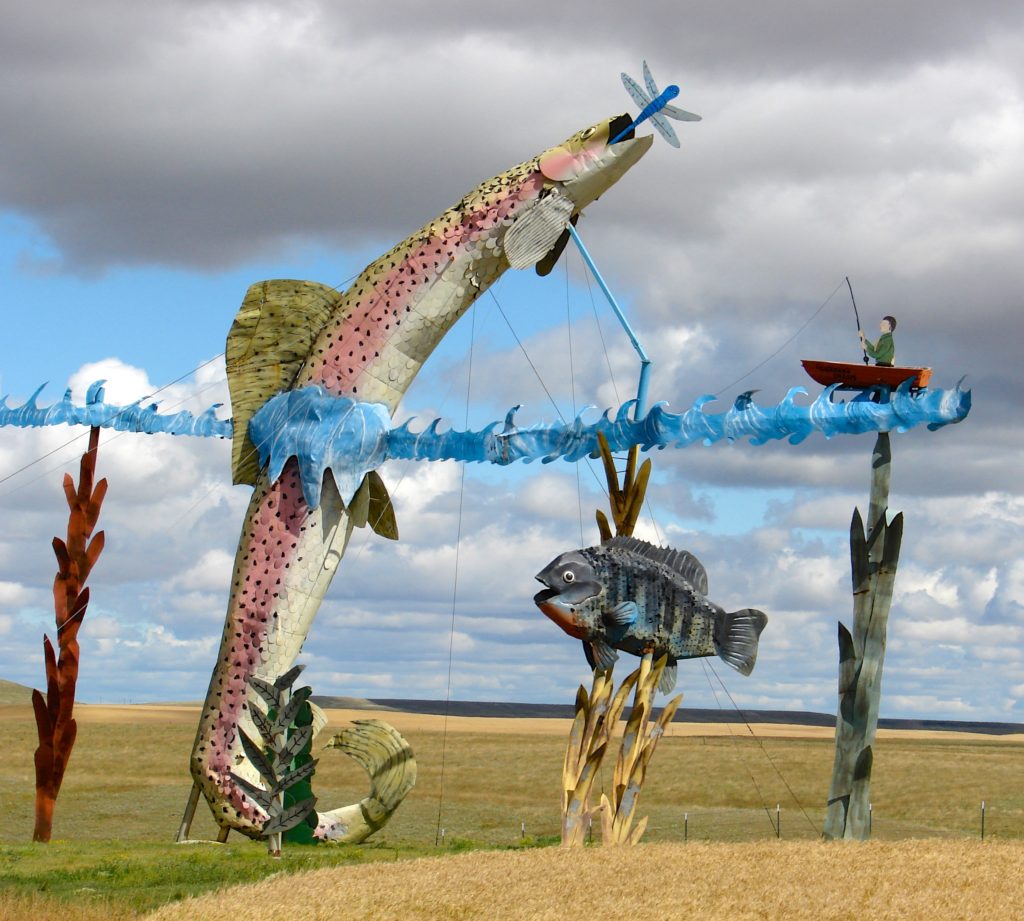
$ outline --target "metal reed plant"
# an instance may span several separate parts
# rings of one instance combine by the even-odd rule
[[[600,816],[603,845],[637,844],[647,827],[647,816],[634,825],[639,795],[657,743],[682,700],[682,693],[669,702],[652,728],[653,699],[668,659],[664,655],[654,664],[652,652],[644,655],[639,666],[615,691],[612,670],[595,669],[590,693],[581,685],[577,691],[575,714],[563,766],[562,803],[562,847],[582,846],[594,816]],[[629,449],[622,486],[607,440],[599,433],[598,438],[608,485],[610,507],[616,536],[631,536],[645,498],[652,465],[649,458],[637,469],[638,447]],[[632,709],[620,745],[614,772],[611,798],[602,793],[598,807],[590,807],[590,793],[630,691],[634,693]],[[599,509],[595,512],[602,542],[610,540],[613,536],[607,516]]]
[[[88,449],[81,460],[77,487],[70,474],[64,474],[63,485],[70,512],[66,540],[55,537],[51,543],[59,565],[53,588],[59,657],[47,635],[43,639],[46,680],[46,696],[33,689],[32,698],[39,744],[34,757],[36,791],[33,842],[49,842],[51,838],[54,808],[77,735],[77,724],[73,716],[80,652],[77,636],[89,602],[89,591],[85,583],[104,546],[104,531],[93,534],[107,489],[106,478],[94,483],[99,430],[94,426],[90,431]]]

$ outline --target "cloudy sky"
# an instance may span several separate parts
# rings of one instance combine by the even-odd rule
[[[618,78],[648,60],[657,79],[681,85],[680,104],[705,118],[680,127],[680,151],[661,142],[582,219],[580,230],[655,362],[650,395],[680,409],[707,392],[728,400],[747,388],[771,404],[804,379],[800,357],[858,360],[855,321],[843,278],[850,275],[866,328],[896,314],[898,361],[933,366],[935,385],[949,388],[966,375],[975,406],[964,425],[894,436],[892,507],[906,513],[906,532],[890,626],[882,715],[1024,721],[1024,497],[1020,483],[1024,259],[1024,11],[1012,2],[749,2],[616,4],[391,4],[385,17],[369,5],[102,0],[8,5],[0,38],[0,390],[15,405],[48,380],[42,403],[105,377],[112,403],[157,394],[166,409],[228,403],[222,354],[226,332],[250,282],[291,276],[340,286],[383,251],[489,177],[600,119],[632,108]],[[534,574],[559,552],[596,541],[592,510],[605,504],[597,468],[559,464],[502,471],[442,464],[385,468],[403,536],[397,545],[357,533],[302,654],[318,693],[379,697],[445,698],[452,698],[567,702],[587,672],[580,648],[533,608]],[[712,598],[727,608],[758,606],[770,615],[755,673],[745,680],[719,662],[713,668],[743,707],[834,710],[837,619],[851,616],[847,536],[853,506],[866,504],[872,438],[811,438],[800,446],[717,445],[656,454],[651,509],[638,534],[696,552],[709,569]],[[230,486],[228,445],[207,440],[105,434],[98,466],[111,483],[102,518],[108,544],[90,580],[94,597],[82,633],[81,700],[94,701],[200,699],[210,678],[248,488]],[[410,391],[400,413],[480,426],[519,402],[526,422],[562,414],[632,396],[638,368],[628,343],[593,292],[574,252],[546,279],[511,271],[452,332]],[[84,431],[0,429],[0,678],[39,685],[42,632],[52,628],[50,539],[66,526],[60,475],[76,466]],[[680,667],[685,704],[715,707],[717,681],[700,661]],[[499,303],[531,359],[528,363],[498,309]]]

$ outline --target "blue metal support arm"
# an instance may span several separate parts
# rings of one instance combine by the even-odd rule
[[[567,228],[591,272],[600,286],[615,314],[628,336],[641,361],[641,367],[634,418],[639,419],[647,412],[647,404],[648,379],[651,362],[607,284],[595,264],[574,226],[570,223]]]

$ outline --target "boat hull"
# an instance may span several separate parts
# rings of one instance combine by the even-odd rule
[[[912,379],[911,387],[922,389],[927,386],[931,376],[931,368],[867,365],[856,363],[810,360],[801,360],[804,369],[813,380],[825,386],[836,384],[843,389],[855,389],[860,390],[878,386],[894,388]]]

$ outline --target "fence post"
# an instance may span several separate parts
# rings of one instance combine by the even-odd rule
[[[868,807],[868,830],[869,838],[872,834],[873,828],[873,804],[869,802]]]
[[[688,839],[688,813],[684,812],[684,843],[687,843]]]
[[[981,840],[984,840],[985,836],[986,803],[983,799],[981,802]]]
[[[776,812],[776,835],[777,839],[781,839],[781,805],[777,803]]]
[[[526,832],[525,821],[521,821],[521,838],[525,840],[526,834]]]

